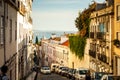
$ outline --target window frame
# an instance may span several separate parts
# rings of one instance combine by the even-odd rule
[[[4,16],[1,16],[0,27],[0,45],[3,45],[4,43]]]
[[[9,24],[10,28],[10,44],[12,41],[12,20],[11,18],[9,22],[11,23],[9,23],[10,25]]]
[[[117,21],[120,21],[120,4],[116,6],[116,15]]]

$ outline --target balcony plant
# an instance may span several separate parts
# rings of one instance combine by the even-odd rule
[[[113,40],[113,42],[116,47],[120,47],[120,41],[118,39],[114,39],[116,40]]]

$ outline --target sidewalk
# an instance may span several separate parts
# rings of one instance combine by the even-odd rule
[[[34,80],[35,76],[36,76],[36,72],[32,72],[26,79],[27,80]]]

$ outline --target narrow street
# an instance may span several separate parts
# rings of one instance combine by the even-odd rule
[[[46,75],[39,73],[37,77],[37,80],[70,80],[65,77],[61,76],[57,74],[51,73],[53,74],[48,74]]]

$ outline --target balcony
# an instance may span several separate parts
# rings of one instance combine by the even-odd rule
[[[97,39],[104,39],[104,32],[97,32]]]
[[[25,5],[23,4],[24,3],[19,1],[18,3],[19,11],[22,15],[25,15],[26,12]]]
[[[94,38],[94,32],[90,32],[90,38]]]
[[[28,22],[32,24],[32,20],[31,15],[28,20]]]
[[[103,62],[106,63],[107,63],[107,56],[103,54],[98,54],[98,59]]]
[[[96,58],[96,52],[91,50],[89,50],[89,55],[94,58]]]

